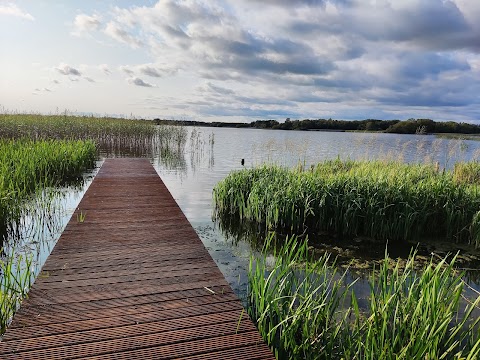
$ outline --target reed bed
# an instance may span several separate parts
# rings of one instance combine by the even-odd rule
[[[249,314],[257,323],[260,332],[265,340],[273,349],[278,359],[477,359],[480,355],[479,305],[480,296],[468,302],[462,301],[464,286],[460,275],[453,269],[454,259],[449,264],[444,260],[437,264],[430,262],[420,273],[413,268],[415,253],[411,256],[406,267],[401,270],[398,263],[392,270],[391,261],[387,255],[380,268],[372,272],[369,279],[370,293],[365,306],[360,306],[351,283],[345,285],[345,273],[339,273],[334,263],[329,262],[328,254],[317,260],[310,257],[306,240],[302,243],[292,237],[277,253],[273,266],[265,255],[259,259],[251,259],[249,273]]]
[[[34,140],[90,140],[96,143],[99,154],[105,156],[153,156],[166,147],[184,147],[187,137],[187,131],[184,127],[164,126],[156,126],[152,121],[88,116],[73,116],[66,113],[54,115],[26,114],[5,114],[0,114],[0,138],[7,139],[21,139],[26,138]]]
[[[308,170],[292,169],[269,165],[233,172],[214,188],[215,217],[222,221],[233,218],[243,222],[253,222],[264,226],[266,230],[279,229],[294,233],[326,231],[347,237],[364,236],[383,241],[401,241],[435,237],[457,242],[468,242],[480,247],[480,194],[477,182],[471,180],[472,176],[458,175],[461,168],[464,174],[477,172],[478,165],[472,164],[457,165],[456,170],[439,170],[435,165],[409,164],[393,161],[342,161],[338,159],[325,161]]]
[[[46,187],[53,187],[77,180],[81,177],[82,173],[95,165],[96,153],[96,147],[92,141],[40,140],[36,141],[25,139],[21,140],[0,140],[0,229],[4,232],[7,221],[18,219],[25,210],[25,204],[36,192]]]

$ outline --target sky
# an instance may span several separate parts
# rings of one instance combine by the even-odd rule
[[[429,118],[441,121],[480,122],[480,0],[178,0],[138,1],[116,0],[92,1],[27,0],[11,1],[0,0],[0,111],[17,112],[59,113],[66,110],[71,113],[205,121],[248,122],[260,119],[311,119],[322,118],[345,119],[390,119]]]

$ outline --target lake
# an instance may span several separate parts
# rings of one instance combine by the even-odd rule
[[[325,159],[345,158],[358,159],[393,158],[413,162],[431,161],[439,163],[441,167],[451,167],[456,161],[476,159],[480,153],[480,142],[469,140],[441,139],[430,135],[407,135],[364,133],[304,131],[287,131],[252,129],[206,128],[189,129],[194,134],[187,145],[184,157],[176,162],[167,162],[158,157],[153,162],[155,168],[227,279],[241,297],[245,292],[247,279],[246,275],[250,254],[256,253],[246,241],[236,242],[226,237],[212,221],[212,188],[232,171],[242,169],[241,160],[244,159],[247,168],[266,163],[271,163],[291,167],[300,165],[306,168]]]
[[[264,130],[256,129],[203,128],[188,128],[190,134],[184,152],[156,155],[151,160],[157,171],[228,281],[241,298],[246,294],[247,271],[250,255],[256,251],[245,241],[236,242],[224,235],[212,220],[212,188],[232,171],[268,163],[291,167],[300,166],[307,168],[325,159],[341,158],[362,159],[387,158],[401,159],[410,162],[438,162],[441,167],[451,168],[457,160],[470,160],[480,158],[480,142],[470,140],[442,139],[429,135],[407,135],[339,132]],[[38,272],[86,190],[95,172],[86,175],[84,186],[65,189],[53,205],[59,209],[58,216],[46,223],[35,224],[42,216],[27,217],[21,230],[17,242],[17,251],[32,254]],[[479,289],[477,279],[470,283]],[[244,167],[240,162],[244,158]]]

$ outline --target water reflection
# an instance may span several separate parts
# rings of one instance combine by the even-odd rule
[[[263,244],[260,234],[266,232],[255,225],[242,224],[241,230],[235,231],[235,222],[215,224],[212,220],[213,209],[212,202],[212,191],[214,186],[232,171],[242,169],[241,159],[245,159],[245,167],[251,167],[267,163],[292,167],[300,165],[308,167],[326,159],[342,158],[361,159],[383,159],[387,158],[413,162],[439,162],[441,167],[451,168],[456,161],[478,159],[480,154],[480,142],[468,140],[442,139],[429,135],[400,135],[390,134],[281,131],[246,129],[202,128],[195,130],[203,135],[203,155],[192,161],[194,144],[202,142],[190,141],[185,148],[187,162],[178,167],[159,158],[154,159],[155,168],[229,282],[238,294],[245,294],[246,273],[250,254],[256,255]],[[345,255],[345,265],[353,258],[362,258],[374,261],[383,258],[385,247],[378,244],[370,244],[364,249],[355,241],[348,246],[340,247],[338,239],[323,234],[318,244],[325,244],[325,248],[315,245],[319,253],[327,249]],[[466,279],[472,283],[480,282],[477,262],[472,261]],[[407,256],[411,248],[399,246],[395,248],[391,245],[388,252],[393,256]],[[422,256],[428,257],[432,249],[429,245],[418,249]],[[360,270],[351,274],[352,279],[366,274]],[[462,267],[469,268],[466,262]],[[446,249],[444,253],[453,252]],[[365,266],[359,263],[358,267]]]
[[[6,231],[2,236],[2,251],[0,260],[5,262],[20,259],[31,261],[32,267],[31,271],[33,278],[37,275],[77,206],[98,170],[98,162],[96,169],[86,174],[75,182],[58,189],[48,188],[37,194],[26,205],[22,216],[6,224]]]

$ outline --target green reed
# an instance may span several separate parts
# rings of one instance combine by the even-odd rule
[[[326,231],[343,236],[367,236],[375,239],[392,241],[417,240],[426,237],[439,237],[458,242],[470,242],[480,246],[480,194],[477,184],[470,184],[457,178],[452,171],[440,171],[434,165],[408,164],[392,161],[342,161],[337,159],[323,162],[308,170],[283,168],[276,166],[265,166],[233,172],[214,188],[215,216],[220,219],[232,217],[242,221],[249,221],[264,225],[266,229],[281,229],[296,233]]]
[[[345,273],[338,275],[336,267],[329,264],[328,254],[317,260],[313,260],[308,254],[307,242],[299,243],[296,238],[292,238],[279,250],[274,265],[269,267],[266,255],[257,259],[251,258],[248,276],[249,282],[248,292],[249,314],[257,323],[258,328],[264,339],[273,349],[277,359],[297,359],[320,358],[321,354],[336,354],[341,339],[344,323],[347,319],[348,312],[343,313],[343,307],[349,287],[342,286]]]
[[[471,184],[475,184],[480,185],[480,161],[471,161],[473,162],[460,163],[456,163],[453,170],[453,174],[456,182],[460,183]]]
[[[338,272],[334,263],[328,264],[328,254],[316,261],[309,256],[306,241],[302,244],[293,237],[276,253],[277,257],[272,265],[268,265],[267,256],[259,259],[252,259],[249,271],[249,311],[265,341],[273,348],[278,359],[466,359],[476,359],[480,354],[480,343],[479,314],[480,296],[467,302],[463,301],[464,283],[453,267],[454,260],[448,263],[444,260],[437,264],[432,262],[418,273],[413,266],[415,254],[411,256],[405,268],[400,269],[399,263],[391,270],[391,260],[386,256],[379,269],[372,271],[369,279],[370,291],[366,305],[360,306],[351,282],[346,284],[345,276]]]
[[[66,139],[71,140],[90,140],[96,143],[99,152],[103,155],[109,156],[113,155],[120,156],[126,155],[141,156],[152,156],[165,147],[184,147],[188,133],[184,127],[162,126],[156,126],[152,121],[103,117],[83,116],[74,116],[65,114],[50,115],[30,114],[0,114],[0,138],[7,139],[17,139],[28,138],[34,140]]]
[[[91,141],[43,140],[36,141],[25,139],[19,140],[0,140],[0,230],[5,225],[7,221],[19,218],[25,209],[26,202],[38,191],[46,187],[53,187],[74,181],[81,177],[82,173],[95,165],[96,153],[95,144]]]
[[[31,259],[21,257],[14,258],[13,255],[9,255],[4,259],[0,261],[0,335],[4,333],[13,316],[21,302],[27,295],[27,294],[32,282]]]

